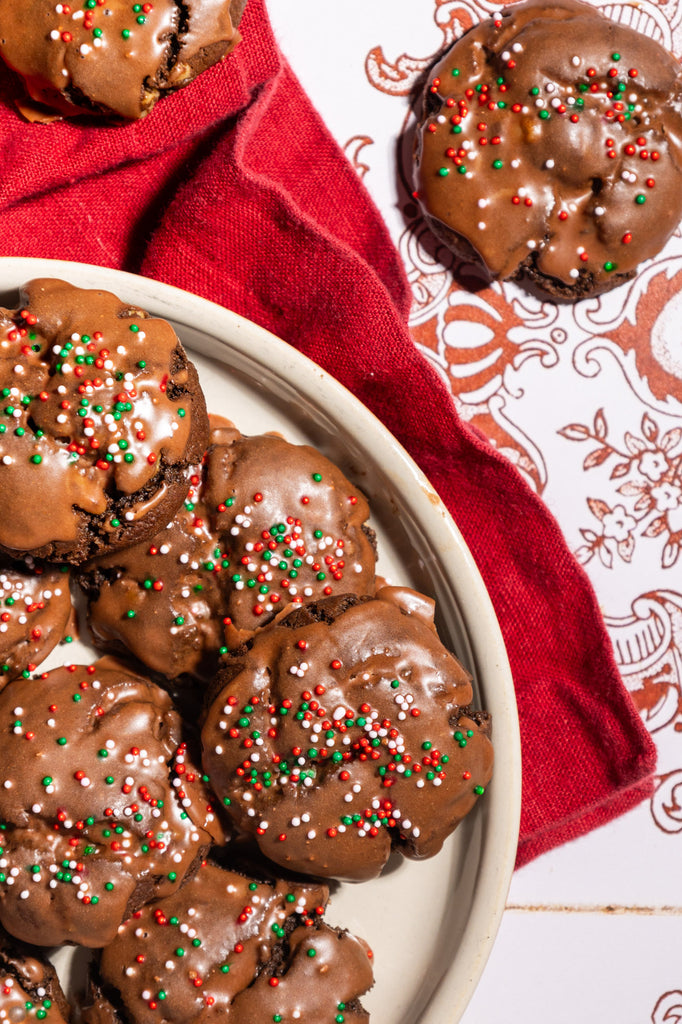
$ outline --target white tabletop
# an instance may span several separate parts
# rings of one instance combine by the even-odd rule
[[[435,55],[467,25],[499,9],[484,0],[348,0],[342,5],[310,0],[269,0],[269,10],[278,40],[306,90],[377,203],[402,254],[414,294],[411,325],[415,342],[449,382],[461,416],[476,423],[516,464],[550,507],[596,588],[624,681],[658,745],[659,759],[654,798],[605,827],[541,857],[515,873],[498,940],[462,1024],[523,1020],[527,1024],[605,1022],[669,1024],[682,1019],[682,974],[678,957],[682,907],[682,557],[677,558],[682,532],[682,426],[682,240],[679,229],[662,254],[643,266],[634,281],[599,299],[560,307],[531,298],[515,285],[504,283],[471,295],[455,285],[449,268],[433,260],[433,246],[410,198],[409,129],[414,120],[409,91]],[[615,2],[603,5],[609,14],[653,35],[673,52],[682,53],[682,3],[639,0],[636,7]]]

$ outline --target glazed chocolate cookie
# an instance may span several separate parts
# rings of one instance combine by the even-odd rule
[[[53,967],[40,951],[15,941],[0,933],[0,1021],[7,1024],[36,1024],[39,1020],[48,1024],[66,1024],[70,1019],[70,1008]]]
[[[202,467],[196,466],[184,507],[169,526],[148,542],[98,559],[88,565],[80,579],[89,595],[89,621],[96,644],[106,649],[129,650],[148,667],[172,679],[183,673],[216,672],[219,648],[238,644],[287,605],[348,591],[364,595],[375,592],[374,533],[365,525],[370,512],[366,501],[336,466],[312,447],[292,444],[277,435],[242,436],[235,428],[225,426],[212,432],[213,441]]]
[[[174,0],[133,3],[128,0],[84,0],[73,4],[34,0],[19,6],[12,0],[0,0],[0,53],[6,64],[21,76],[31,101],[19,107],[31,120],[50,120],[55,116],[98,115],[128,120],[143,118],[161,97],[191,82],[198,74],[220,61],[239,41],[238,25],[246,0],[193,0],[182,4]]]
[[[574,299],[600,293],[634,276],[638,264],[656,254],[674,232],[682,216],[682,73],[678,61],[655,41],[607,18],[593,6],[573,0],[529,0],[512,6],[463,35],[436,65],[425,90],[424,112],[416,144],[416,191],[429,227],[462,258],[480,263],[492,279],[524,277],[556,297]]]
[[[32,563],[14,563],[0,557],[0,689],[11,679],[22,674],[28,675],[40,664],[63,637],[71,616],[72,609],[69,585],[68,567],[40,567]]]
[[[224,838],[202,777],[192,766],[179,719],[166,692],[143,678],[137,677],[105,658],[90,666],[67,665],[32,680],[14,680],[0,694],[0,727],[3,755],[0,765],[0,818],[4,827],[0,864],[0,921],[9,932],[22,940],[47,946],[74,941],[95,948],[112,940],[121,921],[150,899],[173,892],[196,867],[212,842]]]
[[[146,907],[123,925],[114,940],[101,952],[100,977],[91,985],[90,1004],[83,1013],[84,1024],[158,1024],[161,1015],[165,1024],[187,1024],[192,1021],[249,1024],[277,1021],[310,1024],[339,1021],[349,1024],[369,1021],[358,999],[373,985],[371,953],[362,940],[326,924],[321,918],[329,895],[324,887],[292,882],[261,882],[208,863],[177,893]]]
[[[201,459],[208,439],[208,419],[197,375],[170,324],[128,306],[108,291],[78,289],[62,281],[41,279],[22,288],[18,310],[0,310],[0,384],[4,403],[0,409],[0,549],[12,557],[23,555],[78,563],[96,554],[149,537],[170,520],[187,493],[189,465]]]
[[[486,787],[493,767],[488,715],[471,710],[472,690],[468,673],[442,645],[433,626],[433,603],[412,591],[383,587],[375,599],[333,598],[298,610],[257,634],[247,650],[233,654],[218,677],[202,731],[204,765],[215,790],[240,830],[253,836],[266,857],[286,868],[323,877],[363,880],[377,876],[394,848],[415,860],[433,855]]]

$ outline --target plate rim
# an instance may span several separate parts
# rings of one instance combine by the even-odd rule
[[[419,466],[378,418],[366,406],[328,372],[267,329],[214,302],[153,278],[98,265],[36,257],[0,257],[0,289],[13,289],[36,277],[62,277],[79,286],[112,290],[123,299],[134,298],[155,314],[210,335],[229,339],[228,346],[236,349],[245,360],[271,370],[273,356],[295,375],[296,389],[317,406],[320,385],[335,398],[334,415],[361,447],[369,424],[374,438],[389,447],[400,468],[419,485],[411,505],[417,503],[420,523],[426,521],[427,531],[447,538],[448,559],[453,559],[452,588],[458,595],[458,608],[480,677],[495,680],[495,779],[503,775],[506,787],[492,784],[486,795],[487,828],[493,833],[482,846],[469,918],[483,926],[466,928],[453,965],[442,974],[419,1019],[419,1024],[441,1024],[459,1020],[480,980],[499,929],[514,868],[521,810],[521,752],[518,716],[510,666],[497,617],[479,571],[457,524]],[[459,576],[467,581],[466,600],[460,600]],[[386,476],[395,480],[398,474],[391,463],[385,466]],[[160,304],[164,312],[154,309]]]

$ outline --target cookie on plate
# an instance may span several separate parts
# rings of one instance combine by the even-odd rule
[[[68,567],[39,566],[34,563],[15,563],[0,556],[0,689],[11,679],[21,674],[28,675],[43,661],[64,635],[72,613]]]
[[[427,222],[437,236],[461,258],[479,263],[492,279],[524,278],[555,297],[573,300],[600,293],[633,277],[639,263],[657,253],[675,230],[682,216],[682,72],[678,61],[656,41],[606,17],[594,6],[574,0],[528,0],[508,7],[463,35],[433,68],[424,93],[424,109],[416,140],[416,192]]]
[[[265,856],[285,868],[322,877],[363,880],[378,876],[393,848],[415,860],[432,856],[484,791],[491,775],[492,757],[488,715],[471,709],[472,691],[470,676],[441,643],[433,625],[434,603],[412,591],[384,586],[374,598],[332,598],[301,608],[256,634],[250,644],[227,659],[214,684],[202,731],[203,762],[214,788],[238,828],[253,837]]]
[[[13,557],[29,554],[34,557],[77,563],[102,552],[149,537],[172,518],[187,492],[189,467],[202,457],[208,438],[208,419],[198,377],[171,325],[127,304],[109,292],[77,288],[60,280],[38,279],[22,288],[17,310],[0,310],[0,385],[4,402],[0,410],[0,550]]]
[[[83,1015],[85,1024],[156,1024],[160,1013],[167,1024],[229,1020],[233,1024],[280,1021],[307,1024],[338,1021],[356,1024],[370,1020],[359,999],[373,985],[372,953],[363,941],[342,930],[329,926],[322,918],[328,897],[326,887],[298,882],[259,881],[209,863],[175,894],[145,907],[122,926],[114,940],[101,953],[98,977],[94,971],[88,1003]]]
[[[30,120],[50,120],[57,116],[89,115],[128,120],[143,118],[161,97],[189,83],[206,69],[222,60],[241,39],[237,27],[247,0],[194,0],[184,6],[170,0],[88,0],[78,3],[55,3],[51,0],[31,0],[19,6],[12,0],[0,0],[0,57],[21,77],[30,99],[19,103],[19,108]]]
[[[0,731],[3,753],[0,769],[0,819],[4,825],[0,864],[0,923],[16,938],[39,945],[50,946],[70,941],[95,948],[111,941],[121,921],[150,899],[173,892],[197,866],[211,844],[224,838],[201,773],[194,768],[180,719],[165,691],[107,658],[88,666],[68,665],[33,679],[14,679],[0,694]]]
[[[364,595],[375,592],[374,532],[368,527],[369,508],[364,497],[332,462],[308,445],[294,445],[274,433],[247,437],[230,425],[216,426],[203,466],[195,467],[185,504],[171,523],[148,542],[93,560],[79,577],[89,596],[89,621],[96,644],[106,649],[130,651],[149,668],[172,679],[183,673],[215,674],[219,649],[237,645],[288,605],[349,591]]]
[[[65,1024],[71,1019],[69,1006],[54,968],[41,952],[0,933],[0,1020],[9,1024],[31,1024],[38,1021],[44,1021],[48,1024]]]

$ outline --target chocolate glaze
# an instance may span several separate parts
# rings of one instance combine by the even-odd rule
[[[78,562],[96,553],[149,536],[172,516],[185,494],[187,465],[201,457],[207,440],[208,420],[196,373],[170,325],[124,303],[108,291],[78,289],[62,281],[43,279],[31,282],[21,290],[18,310],[0,310],[0,377],[5,405],[0,409],[0,485],[4,497],[0,509],[0,549],[12,555],[28,552],[40,557]]]
[[[0,55],[23,79],[30,98],[36,103],[62,115],[101,114],[134,120],[145,116],[161,96],[189,83],[202,71],[221,60],[239,41],[238,23],[246,0],[155,0],[135,5],[127,0],[91,0],[85,3],[57,4],[52,0],[32,0],[19,6],[11,0],[0,0]],[[31,119],[40,119],[34,110]]]
[[[309,874],[353,880],[371,879],[381,871],[393,847],[412,858],[431,857],[474,803],[491,777],[492,755],[487,715],[471,711],[472,690],[468,673],[442,645],[433,626],[433,602],[397,588],[383,588],[375,599],[337,598],[295,611],[281,622],[258,632],[249,648],[225,661],[202,730],[203,759],[215,790],[240,829],[254,836],[263,853],[277,864]]]
[[[321,1024],[334,1021],[342,1004],[344,1022],[366,1022],[369,1018],[357,999],[372,986],[371,952],[363,941],[327,925],[321,917],[329,895],[324,887],[297,882],[262,882],[207,863],[177,894],[146,907],[120,928],[117,937],[102,952],[100,967],[102,989],[93,988],[92,1004],[84,1013],[85,1024],[102,1024],[114,1021],[129,1024],[207,1024],[228,1019],[233,1024],[253,1024],[280,1019],[305,1024]]]
[[[72,612],[68,568],[40,567],[32,563],[12,563],[0,557],[0,687],[23,672],[32,672],[63,637]]]
[[[20,1024],[45,1020],[47,1024],[65,1024],[70,1018],[70,1008],[62,990],[54,968],[38,951],[0,934],[0,1020],[5,1024]]]
[[[203,467],[195,467],[185,505],[170,525],[148,542],[101,558],[88,565],[81,581],[90,595],[89,614],[91,628],[98,646],[128,649],[148,667],[170,678],[189,672],[216,671],[218,650],[223,645],[236,646],[287,605],[346,591],[373,593],[375,560],[372,534],[365,525],[370,512],[366,500],[331,461],[310,446],[293,445],[276,435],[242,436],[232,425],[225,425],[215,430]]]
[[[421,205],[433,230],[462,257],[479,261],[492,278],[512,278],[527,269],[532,279],[551,293],[570,298],[603,291],[633,275],[637,264],[659,252],[682,218],[682,74],[678,61],[655,41],[610,20],[592,6],[572,0],[531,0],[505,8],[498,20],[486,20],[459,39],[434,68],[425,89],[424,112],[416,143],[416,187]]]
[[[17,679],[0,692],[0,732],[4,742],[0,784],[0,819],[4,826],[0,864],[0,921],[13,936],[40,945],[54,945],[69,941],[97,948],[110,941],[122,919],[150,898],[175,891],[213,841],[224,841],[201,775],[192,766],[179,719],[166,692],[105,658],[91,666],[64,666],[33,680]]]

